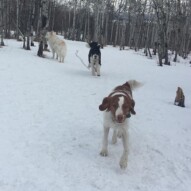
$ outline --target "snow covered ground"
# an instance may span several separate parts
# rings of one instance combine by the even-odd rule
[[[120,50],[109,46],[102,49],[102,58],[101,77],[93,77],[90,72],[86,69],[75,55],[76,50],[79,50],[79,56],[87,63],[87,57],[89,50],[83,42],[67,41],[68,51],[64,65],[52,59],[51,52],[44,52],[47,58],[38,58],[37,54],[38,44],[30,51],[22,50],[22,43],[14,40],[5,40],[6,47],[0,48],[0,191],[117,191],[190,191],[191,187],[191,70],[188,60],[182,60],[178,63],[174,63],[170,66],[157,67],[156,58],[150,59],[143,56],[141,52],[136,53],[131,50],[118,51]],[[130,149],[128,167],[125,171],[120,169],[119,162],[122,151],[122,144],[120,139],[116,145],[109,144],[109,156],[105,158],[99,155],[102,139],[102,114],[97,107],[115,86],[125,83],[129,79],[135,79],[144,83],[144,86],[134,92],[135,106],[136,115],[131,117],[129,130],[130,138]],[[184,108],[173,105],[176,91],[178,85],[183,88],[186,99]]]

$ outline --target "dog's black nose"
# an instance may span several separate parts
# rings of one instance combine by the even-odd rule
[[[94,56],[95,60],[97,57],[95,54]]]

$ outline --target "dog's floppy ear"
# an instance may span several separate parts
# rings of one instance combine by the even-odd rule
[[[89,47],[92,48],[92,40],[89,44]]]
[[[134,109],[135,103],[135,102],[136,101],[132,100],[130,112],[131,112],[131,114],[135,115],[136,113]]]
[[[102,102],[103,103],[99,106],[99,110],[102,111],[103,111],[109,108],[110,104],[110,98],[109,97],[105,97]]]
[[[90,48],[94,48],[92,47],[96,46],[96,42],[92,41],[89,43]]]
[[[91,41],[89,44],[90,48],[96,48],[98,45],[98,43],[94,41]]]

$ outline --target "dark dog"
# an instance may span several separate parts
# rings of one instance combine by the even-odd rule
[[[88,56],[89,63],[89,67],[88,65],[89,69],[91,66],[92,71],[92,75],[96,75],[95,74],[97,71],[97,75],[100,76],[100,72],[101,60],[101,56],[100,45],[97,44],[99,43],[92,41],[94,42],[89,43],[90,49]]]
[[[90,64],[90,57],[95,54],[99,56],[99,63],[101,66],[101,55],[100,46],[97,42],[91,41],[93,42],[89,43],[90,49],[88,57],[89,62]]]
[[[176,92],[176,96],[175,99],[174,104],[180,106],[181,107],[185,107],[185,103],[183,102],[185,102],[185,98],[182,88],[178,87]]]

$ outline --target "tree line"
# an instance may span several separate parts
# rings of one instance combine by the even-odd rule
[[[34,40],[41,42],[41,51],[47,48],[46,40],[44,37],[47,31],[54,31],[63,35],[66,39],[89,42],[92,40],[99,42],[102,47],[109,45],[118,46],[122,50],[128,47],[135,50],[144,49],[145,55],[150,57],[157,54],[159,59],[159,65],[162,66],[163,64],[170,65],[169,58],[169,50],[173,56],[173,61],[176,62],[178,55],[186,59],[191,49],[191,0],[0,0],[0,27],[1,45],[4,46],[3,38],[12,38],[23,39],[23,48],[30,50]],[[42,52],[38,56],[42,56]]]

